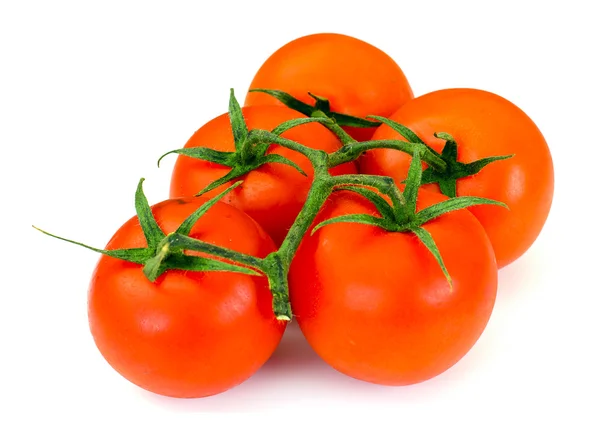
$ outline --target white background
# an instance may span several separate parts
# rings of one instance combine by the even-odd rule
[[[0,430],[77,429],[226,429],[230,426],[287,429],[353,424],[364,430],[379,423],[398,429],[541,429],[550,424],[573,430],[600,430],[597,410],[600,385],[600,291],[597,208],[600,137],[598,43],[600,36],[591,1],[546,2],[384,1],[353,2],[312,1],[156,3],[153,2],[2,2],[0,9],[0,65],[1,218],[2,222],[0,324]],[[526,255],[500,273],[498,302],[486,331],[470,353],[453,368],[428,382],[408,387],[382,387],[355,381],[332,370],[312,352],[293,325],[272,359],[251,379],[231,391],[206,399],[178,400],[152,395],[132,385],[111,369],[97,351],[87,328],[86,288],[98,255],[41,235],[32,225],[100,247],[133,212],[133,193],[139,177],[146,176],[145,189],[151,204],[166,198],[174,156],[157,169],[157,156],[182,145],[200,125],[225,111],[230,86],[242,99],[255,71],[274,50],[294,38],[316,32],[338,32],[358,37],[383,49],[401,65],[416,95],[447,87],[477,87],[501,94],[525,110],[544,132],[555,160],[556,188],[553,208],[542,234]]]

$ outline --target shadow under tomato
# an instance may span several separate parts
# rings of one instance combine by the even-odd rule
[[[349,377],[335,370],[322,360],[312,349],[304,337],[297,323],[291,322],[288,326],[280,344],[272,356],[258,372],[245,382],[225,392],[210,397],[195,399],[180,399],[164,397],[139,389],[138,390],[147,401],[159,408],[172,411],[193,412],[253,412],[272,409],[277,406],[289,405],[301,402],[314,402],[319,399],[329,403],[332,399],[359,400],[368,399],[373,402],[391,397],[402,403],[414,403],[441,397],[445,393],[452,392],[462,380],[477,369],[476,362],[485,360],[485,353],[475,349],[448,371],[428,381],[414,385],[397,387],[376,385]]]
[[[309,369],[313,370],[314,367],[321,368],[328,368],[328,366],[316,353],[310,346],[304,337],[297,322],[292,320],[289,324],[279,345],[273,355],[261,369],[259,372],[265,374],[293,371],[291,372],[303,372]]]

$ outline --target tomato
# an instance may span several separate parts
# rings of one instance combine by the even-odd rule
[[[309,35],[293,40],[279,49],[268,58],[260,68],[253,79],[250,89],[260,88],[284,91],[306,103],[313,104],[314,100],[309,96],[308,92],[329,99],[332,111],[353,116],[364,117],[368,115],[388,116],[413,97],[412,90],[402,70],[394,60],[381,50],[366,42],[349,36],[338,34],[325,33]],[[279,104],[277,100],[265,94],[254,92],[247,95],[244,105]],[[357,140],[368,140],[375,129],[348,128],[348,132]]]
[[[203,397],[222,392],[248,379],[271,355],[280,341],[286,324],[276,320],[271,307],[272,298],[266,278],[230,272],[203,272],[168,270],[152,284],[143,273],[141,265],[102,255],[92,277],[89,293],[89,324],[97,347],[112,367],[131,382],[149,391],[172,397]],[[244,213],[218,201],[191,229],[191,237],[262,258],[276,249],[273,242],[259,225]],[[189,198],[164,201],[151,208],[161,230],[167,233],[175,231],[185,218],[205,202],[206,198]],[[146,243],[138,218],[134,217],[125,223],[115,234],[106,249],[145,247]]]
[[[304,176],[291,166],[277,163],[268,163],[241,177],[244,184],[225,196],[224,201],[244,211],[260,224],[277,244],[281,243],[304,203],[313,178],[313,170],[310,161],[300,153],[273,144],[267,153],[279,154],[293,161],[309,175]],[[192,196],[214,181],[227,174],[231,168],[213,163],[180,155],[175,164],[172,175],[170,193],[170,197]],[[225,114],[210,121],[196,131],[186,144],[185,148],[201,146],[220,151],[234,151],[235,147],[229,117]],[[306,117],[286,107],[274,106],[256,106],[241,109],[249,129],[260,129],[271,130],[286,120]],[[319,124],[312,123],[296,127],[282,134],[282,136],[312,148],[333,152],[340,148],[341,144],[333,134]],[[356,173],[356,166],[352,163],[341,165],[332,169],[331,174]],[[231,185],[232,181],[205,194],[208,197],[213,197]]]
[[[412,233],[389,232],[375,226],[355,223],[335,223],[322,227],[312,236],[305,237],[292,263],[290,274],[290,296],[293,312],[303,333],[311,346],[326,362],[339,371],[357,379],[384,385],[408,385],[429,379],[448,369],[470,350],[486,326],[492,312],[497,290],[497,269],[492,248],[483,228],[467,210],[458,210],[443,215],[422,225],[435,240],[453,282],[451,287],[433,255]],[[373,205],[363,197],[349,192],[336,192],[326,204],[316,222],[342,215],[359,213],[377,215]],[[420,191],[417,203],[418,210],[445,199],[440,195]]]
[[[484,227],[493,245],[499,268],[504,267],[518,258],[531,246],[541,231],[549,213],[553,196],[554,182],[553,163],[548,146],[541,132],[530,118],[519,108],[504,98],[489,92],[473,89],[446,89],[423,95],[407,103],[389,118],[410,128],[429,145],[440,152],[446,142],[433,136],[433,132],[446,132],[452,134],[458,144],[458,160],[465,163],[486,157],[515,154],[512,158],[495,162],[485,167],[478,174],[457,180],[457,196],[478,196],[505,202],[509,209],[493,206],[477,206],[470,209]],[[360,160],[360,171],[364,173],[391,176],[399,183],[406,178],[411,156],[394,150],[378,149],[366,153]],[[382,125],[374,135],[372,139],[403,139],[387,125]],[[425,185],[426,189],[439,191],[438,185]]]

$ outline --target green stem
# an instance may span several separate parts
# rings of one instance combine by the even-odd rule
[[[274,143],[299,152],[308,158],[312,162],[314,173],[314,180],[308,193],[305,203],[283,241],[279,249],[275,254],[281,259],[286,275],[294,255],[302,240],[305,234],[310,227],[327,198],[331,193],[336,182],[331,178],[340,178],[330,176],[328,169],[329,165],[328,160],[329,156],[325,151],[313,149],[263,130],[255,130],[249,133],[254,134],[253,139],[267,140]],[[278,281],[283,284],[283,279]]]
[[[308,193],[305,203],[283,241],[279,249],[265,258],[264,261],[271,291],[273,296],[273,308],[278,320],[291,320],[291,309],[289,298],[288,273],[294,256],[304,236],[311,226],[326,200],[333,190],[333,184],[327,166],[327,155],[323,152],[313,150],[307,155],[313,164],[314,174],[314,180]]]
[[[274,143],[286,148],[291,149],[302,154],[310,160],[313,165],[319,164],[321,159],[325,159],[328,154],[321,150],[317,150],[310,148],[291,140],[287,139],[265,130],[255,129],[250,132],[251,136],[251,139],[262,142],[269,142]]]
[[[269,286],[273,297],[272,306],[275,315],[278,320],[289,321],[292,316],[291,306],[289,298],[289,294],[288,275],[291,262],[284,262],[279,253],[272,253],[264,259],[264,263],[268,269],[266,273],[268,278]]]
[[[332,177],[331,181],[334,186],[338,186],[353,185],[374,187],[383,194],[389,196],[392,201],[394,207],[405,205],[405,200],[403,195],[395,184],[393,179],[391,177],[387,177],[375,175],[357,174],[349,174]]]
[[[231,261],[245,265],[263,272],[267,272],[263,260],[264,259],[242,253],[226,248],[212,244],[177,233],[168,235],[167,240],[171,249],[197,251],[220,257]]]
[[[423,160],[436,171],[444,171],[448,168],[446,162],[438,155],[423,145],[397,140],[374,140],[370,141],[358,142],[351,143],[337,151],[329,156],[329,167],[333,167],[356,159],[359,155],[368,150],[381,148],[394,149],[401,151],[412,156],[417,145],[422,146],[422,151],[421,155]]]
[[[330,121],[328,122],[324,122],[323,125],[336,135],[341,142],[343,146],[349,145],[350,144],[358,142],[348,134],[339,124],[334,121]],[[331,118],[321,110],[315,110],[311,115],[311,117],[316,118]]]
[[[281,245],[280,249],[276,253],[281,256],[284,263],[290,263],[305,234],[312,224],[321,208],[333,190],[333,185],[329,179],[329,174],[326,172],[320,175],[315,175],[315,180],[309,191],[305,204],[300,212]]]
[[[261,272],[266,275],[273,298],[272,303],[273,310],[277,319],[287,321],[291,320],[291,308],[289,300],[289,291],[287,277],[289,270],[291,259],[287,260],[281,257],[280,251],[272,253],[264,258],[259,258],[222,247],[199,240],[178,233],[174,233],[169,235],[166,239],[172,250],[189,250],[201,252],[226,259],[236,263],[248,266]]]

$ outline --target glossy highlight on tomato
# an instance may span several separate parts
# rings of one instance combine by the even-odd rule
[[[375,46],[356,38],[340,34],[328,33],[321,33],[304,36],[289,42],[274,53],[266,60],[254,76],[250,89],[258,88],[283,91],[306,103],[313,104],[315,100],[310,97],[309,92],[329,100],[332,111],[348,115],[363,117],[370,115],[388,116],[413,97],[413,92],[403,71],[393,59]],[[245,101],[245,106],[281,104],[277,100],[265,94],[249,92]],[[360,141],[369,139],[375,129],[348,128],[347,131],[356,139]]]
[[[554,187],[554,175],[552,158],[544,137],[538,128],[525,112],[509,101],[493,93],[475,89],[445,89],[426,94],[407,103],[392,115],[391,119],[411,129],[430,146],[438,152],[442,150],[445,141],[434,137],[434,132],[446,132],[454,137],[458,145],[458,160],[467,163],[486,157],[514,154],[512,158],[491,163],[474,176],[462,178],[457,181],[457,196],[477,196],[493,199],[507,204],[508,209],[494,206],[477,206],[469,209],[484,227],[493,245],[499,269],[506,266],[524,254],[537,238],[547,219],[552,203]],[[377,149],[366,152],[359,161],[361,173],[391,176],[399,183],[405,179],[411,159],[409,155],[390,149]],[[405,139],[386,125],[381,125],[372,139]],[[424,189],[439,191],[438,185],[425,185]]]
[[[272,297],[265,277],[228,272],[200,272],[169,269],[153,283],[143,274],[141,265],[102,255],[98,263],[90,284],[88,307],[90,328],[97,347],[112,367],[131,382],[149,391],[168,396],[181,398],[204,397],[225,391],[245,381],[265,363],[279,343],[286,325],[275,318],[271,305]],[[191,237],[262,258],[276,249],[273,242],[260,226],[244,213],[222,202],[218,202],[191,228]],[[206,197],[167,200],[151,207],[160,228],[167,234],[176,230],[184,219],[206,202]],[[107,245],[107,249],[146,247],[146,241],[137,217],[133,217],[118,230]]]
[[[485,328],[492,312],[497,290],[497,270],[493,250],[483,228],[471,213],[463,209],[445,214],[422,225],[432,236],[439,249],[452,280],[450,285],[432,254],[413,233],[388,232],[377,226],[355,223],[335,223],[322,227],[314,235],[305,237],[292,263],[290,274],[290,295],[294,314],[304,335],[314,350],[330,365],[339,371],[357,379],[384,385],[409,385],[435,377],[455,364],[471,349]],[[347,214],[364,214],[377,215],[373,204],[361,196],[345,191],[335,193],[325,205],[316,222]],[[419,210],[445,199],[439,194],[419,192],[417,206]]]

